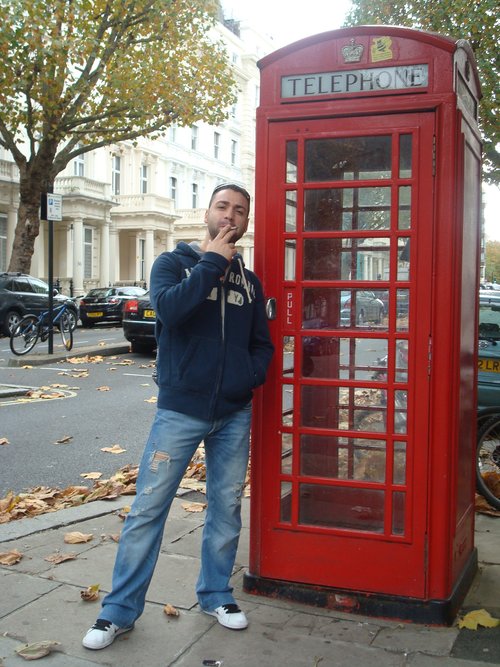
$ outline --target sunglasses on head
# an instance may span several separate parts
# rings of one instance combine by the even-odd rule
[[[234,183],[223,183],[217,186],[216,186],[212,193],[210,201],[211,201],[216,193],[222,190],[230,189],[237,192],[243,195],[249,204],[251,199],[250,195],[246,189]]]

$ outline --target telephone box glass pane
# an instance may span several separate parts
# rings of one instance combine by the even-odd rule
[[[408,340],[401,339],[396,341],[396,354],[395,375],[394,380],[397,382],[408,382]]]
[[[392,157],[391,150],[392,136],[368,136],[361,137],[314,139],[306,140],[305,145],[305,182],[311,182],[341,180],[368,180],[391,178]]]
[[[407,434],[407,392],[403,390],[396,390],[394,394],[394,432],[400,434]]]
[[[383,533],[384,527],[384,498],[385,494],[383,490],[366,489],[307,484],[300,484],[299,523],[309,525]],[[364,511],[358,511],[361,506]]]
[[[406,494],[402,492],[393,492],[392,496],[393,502],[393,511],[392,534],[397,535],[404,535],[405,519],[405,514]]]
[[[376,280],[389,271],[390,238],[334,239],[323,239],[304,239],[303,266],[303,276],[304,280]]]
[[[390,217],[391,191],[390,187],[366,187],[364,188],[337,188],[306,190],[304,201],[304,231],[382,230],[390,228]]]
[[[291,384],[284,384],[282,388],[282,424],[290,427],[293,423],[293,394],[294,386]]]
[[[397,331],[405,332],[409,330],[409,289],[396,289],[397,309],[397,322],[396,327]]]
[[[400,135],[400,151],[399,160],[400,164],[399,169],[399,174],[400,178],[411,178],[412,174],[412,135],[410,134]]]
[[[292,494],[292,484],[289,482],[281,482],[280,509],[280,518],[282,522],[291,523]]]
[[[297,141],[286,141],[286,183],[297,183]]]
[[[292,336],[283,336],[283,374],[285,377],[289,377],[293,376],[294,372],[294,358],[295,338]]]
[[[397,275],[397,281],[406,281],[410,280],[410,239],[407,237],[402,237],[398,239],[398,252]]]
[[[293,443],[293,437],[291,433],[282,433],[282,437],[281,470],[282,474],[292,475],[292,465]]]
[[[398,190],[399,194],[398,217],[398,227],[400,230],[405,229],[410,229],[411,225],[411,186],[401,186]]]
[[[301,439],[300,452],[300,471],[301,475],[326,477],[334,479],[355,480],[363,480],[383,483],[385,479],[386,459],[386,444],[384,440],[349,438],[341,436],[302,435]]]
[[[302,426],[362,432],[381,433],[386,432],[387,390],[370,388],[303,385],[301,389],[301,410],[300,417]]]
[[[288,281],[294,281],[296,276],[296,241],[293,239],[286,239],[285,242],[284,272],[284,279]]]
[[[295,232],[297,229],[297,193],[295,190],[285,191],[285,232]]]
[[[387,318],[385,318],[385,305],[389,299],[389,290],[377,290],[377,297],[373,291],[358,289],[348,290],[339,288],[303,288],[303,316],[302,329],[336,329],[340,327],[348,327],[353,328],[387,330]]]
[[[400,441],[395,441],[394,446],[393,478],[393,484],[406,484],[406,442]]]
[[[371,338],[346,338],[310,336],[304,336],[302,340],[302,373],[303,377],[376,381],[386,381],[388,344],[387,340]]]

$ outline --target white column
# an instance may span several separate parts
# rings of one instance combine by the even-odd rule
[[[109,277],[111,284],[115,284],[119,280],[120,272],[120,239],[118,229],[112,224],[110,228],[109,247],[109,252],[110,272]]]
[[[99,284],[106,287],[110,282],[110,225],[108,220],[105,220],[100,230],[101,234],[100,245],[100,279]]]
[[[148,288],[150,284],[150,276],[153,263],[154,259],[154,230],[150,229],[146,229],[145,252],[145,278]]]
[[[84,256],[83,258],[83,218],[75,218],[73,222],[73,286],[75,294],[83,294],[84,289],[83,282]]]

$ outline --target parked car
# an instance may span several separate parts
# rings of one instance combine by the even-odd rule
[[[155,328],[156,314],[150,302],[149,291],[143,295],[137,298],[128,300],[125,304],[124,308],[122,324],[124,336],[131,344],[131,348],[133,352],[153,351],[156,347]]]
[[[49,285],[42,280],[26,274],[15,272],[0,273],[0,329],[4,335],[9,336],[10,332],[26,314],[33,314],[37,315],[49,308]],[[75,329],[78,318],[78,307],[70,298],[54,290],[54,307],[66,301],[69,307],[68,313],[71,319],[71,328]]]
[[[351,292],[342,292],[341,299],[341,325],[346,326],[358,326],[368,322],[381,323],[383,319],[385,310],[383,301],[375,296],[373,292],[358,289]],[[355,294],[356,305],[355,310],[355,320],[351,322],[351,294]]]
[[[83,327],[90,327],[99,322],[116,322],[120,323],[122,320],[124,304],[129,300],[145,294],[146,290],[140,287],[134,286],[111,286],[109,287],[95,288],[90,290],[80,301],[80,319]]]
[[[485,293],[481,291],[479,298],[479,339],[478,362],[478,408],[494,406],[498,406],[500,411],[500,292],[490,291]]]

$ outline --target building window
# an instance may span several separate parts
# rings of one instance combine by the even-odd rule
[[[237,141],[235,140],[231,140],[231,165],[234,166],[236,165],[237,157]]]
[[[217,159],[219,158],[220,150],[220,133],[216,132],[214,132],[214,158]]]
[[[146,241],[143,239],[139,239],[139,276],[140,280],[145,281],[145,251]]]
[[[6,216],[0,215],[0,271],[7,271],[7,220]]]
[[[84,279],[92,279],[92,268],[93,246],[93,229],[90,227],[84,227]]]
[[[176,141],[176,136],[177,126],[174,124],[170,126],[169,131],[169,138],[172,143],[175,143]]]
[[[177,208],[177,178],[171,176],[170,181],[170,192],[169,194],[171,199],[174,201],[174,204]]]
[[[192,185],[192,208],[197,208],[198,206],[198,186],[195,182]]]
[[[112,155],[112,193],[115,195],[120,195],[121,158],[121,157],[117,155]]]
[[[140,193],[145,195],[148,191],[148,179],[149,169],[148,165],[144,164],[142,164],[140,170]]]
[[[73,165],[73,172],[74,176],[84,177],[85,173],[85,158],[82,153],[74,158]]]
[[[196,126],[192,126],[191,131],[191,149],[193,150],[197,150],[198,144],[198,127]]]

